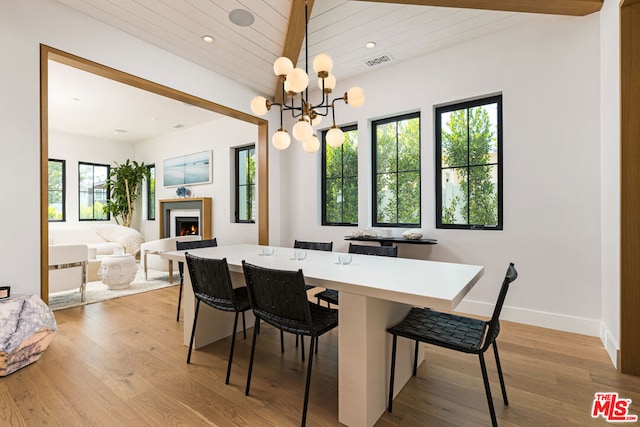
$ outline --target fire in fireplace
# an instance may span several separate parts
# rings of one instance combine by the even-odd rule
[[[199,217],[181,217],[175,216],[175,224],[176,236],[195,235],[199,235]]]

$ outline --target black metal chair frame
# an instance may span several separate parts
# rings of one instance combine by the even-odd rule
[[[435,311],[427,308],[412,308],[408,315],[398,324],[386,329],[393,336],[390,381],[388,404],[388,411],[392,413],[395,366],[397,343],[398,335],[415,341],[413,376],[417,374],[417,359],[419,341],[461,352],[478,355],[492,423],[493,426],[498,426],[490,388],[484,356],[485,351],[491,346],[494,354],[505,406],[509,405],[497,347],[496,340],[500,330],[499,318],[509,286],[517,277],[517,272],[513,263],[509,264],[491,319],[488,321]]]
[[[337,310],[319,306],[309,301],[306,294],[304,276],[302,270],[295,271],[277,270],[256,266],[243,261],[243,267],[251,304],[255,319],[255,324],[245,394],[249,395],[258,328],[261,320],[280,330],[298,335],[311,337],[301,425],[305,427],[313,359],[314,345],[318,337],[338,326],[338,315]]]
[[[191,241],[176,241],[176,250],[186,250],[202,248],[207,247],[217,247],[217,238],[212,239],[201,240]],[[179,296],[177,311],[176,321],[179,321],[181,303],[183,291],[184,277],[184,263],[179,261],[178,266],[180,279]]]
[[[301,249],[312,250],[327,251],[331,252],[333,248],[333,242],[325,242],[307,241],[295,240],[293,247],[295,249]],[[302,360],[305,361],[304,339],[301,339],[301,348]],[[284,354],[284,334],[281,329],[281,350]],[[309,290],[315,287],[315,286],[305,284],[305,290]],[[296,347],[298,346],[299,338],[296,334]],[[317,352],[317,339],[316,341],[316,354]]]
[[[393,257],[397,257],[397,247],[393,246],[380,246],[360,245],[349,243],[349,253],[356,254],[372,255]],[[321,301],[325,301],[329,307],[332,305],[338,305],[339,297],[338,291],[331,289],[327,289],[320,292],[315,295],[318,305]]]
[[[247,287],[233,288],[226,257],[222,260],[198,257],[187,253],[185,255],[196,301],[196,305],[187,359],[187,364],[190,363],[200,304],[202,302],[216,309],[229,312],[235,312],[235,316],[225,384],[229,383],[234,350],[238,319],[238,314],[242,313],[244,339],[246,339],[246,328],[244,312],[251,309]]]

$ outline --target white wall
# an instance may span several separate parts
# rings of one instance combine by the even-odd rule
[[[176,198],[176,187],[163,187],[163,161],[171,157],[211,150],[213,151],[213,178],[211,183],[198,185],[186,186],[194,197],[212,197],[212,214],[213,236],[217,238],[219,243],[257,243],[257,224],[234,224],[234,211],[232,186],[234,169],[234,147],[244,146],[257,143],[257,126],[225,117],[189,129],[185,129],[156,139],[137,144],[135,148],[135,159],[150,164],[156,164],[156,208],[158,200]],[[159,215],[154,222],[146,220],[146,210],[140,229],[146,240],[158,239],[159,230]]]
[[[605,0],[600,16],[601,35],[601,51],[600,55],[601,77],[601,152],[602,181],[601,185],[602,229],[602,324],[600,336],[613,362],[617,367],[620,332],[620,180],[620,149],[619,145],[620,137],[620,51],[619,44],[620,24],[619,1]]]
[[[600,333],[601,305],[601,214],[599,14],[583,17],[537,16],[516,27],[408,62],[387,66],[351,81],[339,81],[338,90],[358,84],[366,91],[366,104],[359,109],[340,107],[336,115],[341,124],[357,122],[359,129],[359,216],[361,228],[371,224],[370,147],[370,120],[416,110],[422,113],[422,228],[427,236],[438,239],[436,247],[401,247],[401,255],[484,265],[486,274],[458,308],[463,311],[488,315],[509,262],[514,262],[520,274],[509,295],[503,318],[522,322],[594,335]],[[498,92],[503,94],[504,128],[504,231],[435,230],[433,109],[435,105]],[[336,250],[346,250],[344,238],[353,228],[320,226],[319,156],[305,154],[297,144],[283,156],[284,167],[282,172],[283,222],[290,225],[282,232],[282,240],[305,239],[333,240]],[[403,230],[378,230],[399,235]]]
[[[86,226],[93,221],[79,221],[78,202],[78,166],[79,162],[103,164],[113,166],[117,163],[122,163],[127,159],[133,158],[134,148],[132,144],[122,142],[71,134],[57,131],[49,131],[49,158],[66,161],[66,222],[48,224],[52,228],[60,228]]]
[[[40,293],[40,226],[40,51],[41,43],[207,100],[249,113],[249,104],[254,93],[243,86],[73,10],[54,0],[3,0],[0,9],[0,49],[8,60],[0,69],[0,81],[4,82],[0,106],[0,125],[3,131],[0,147],[0,200],[4,206],[19,206],[21,209],[0,209],[0,224],[24,223],[26,227],[4,227],[3,240],[8,243],[0,247],[0,258],[5,265],[18,266],[23,268],[4,268],[0,282],[12,284],[12,293]],[[276,194],[270,201],[270,216],[276,223],[279,213],[278,198]],[[269,157],[277,166],[278,154]],[[271,232],[280,230],[277,223]]]

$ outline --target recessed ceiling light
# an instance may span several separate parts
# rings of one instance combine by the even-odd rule
[[[76,102],[78,102],[81,100],[79,98],[75,97],[73,97],[72,100]]]
[[[185,127],[186,126],[182,123],[178,123],[174,125],[173,124],[173,128],[178,129]]]
[[[249,26],[253,24],[255,20],[254,15],[250,12],[244,9],[233,9],[229,14],[229,18],[231,22],[238,26],[244,27]]]
[[[123,134],[128,133],[128,131],[124,129],[115,129],[114,134]]]
[[[372,41],[370,41],[366,43],[365,46],[367,49],[371,49],[375,47],[376,45],[376,43]]]
[[[212,43],[214,42],[214,38],[212,36],[208,35],[204,35],[200,38],[207,43]]]

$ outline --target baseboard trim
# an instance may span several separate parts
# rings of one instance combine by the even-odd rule
[[[532,310],[504,305],[501,315],[501,319],[515,322],[557,330],[602,338],[601,323],[600,319],[591,319]],[[482,302],[464,300],[456,307],[456,311],[468,313],[483,316],[491,316],[493,309],[493,305]]]
[[[611,332],[604,323],[601,323],[600,332],[600,338],[612,362],[616,368],[619,368],[620,354],[619,345],[617,341]]]

